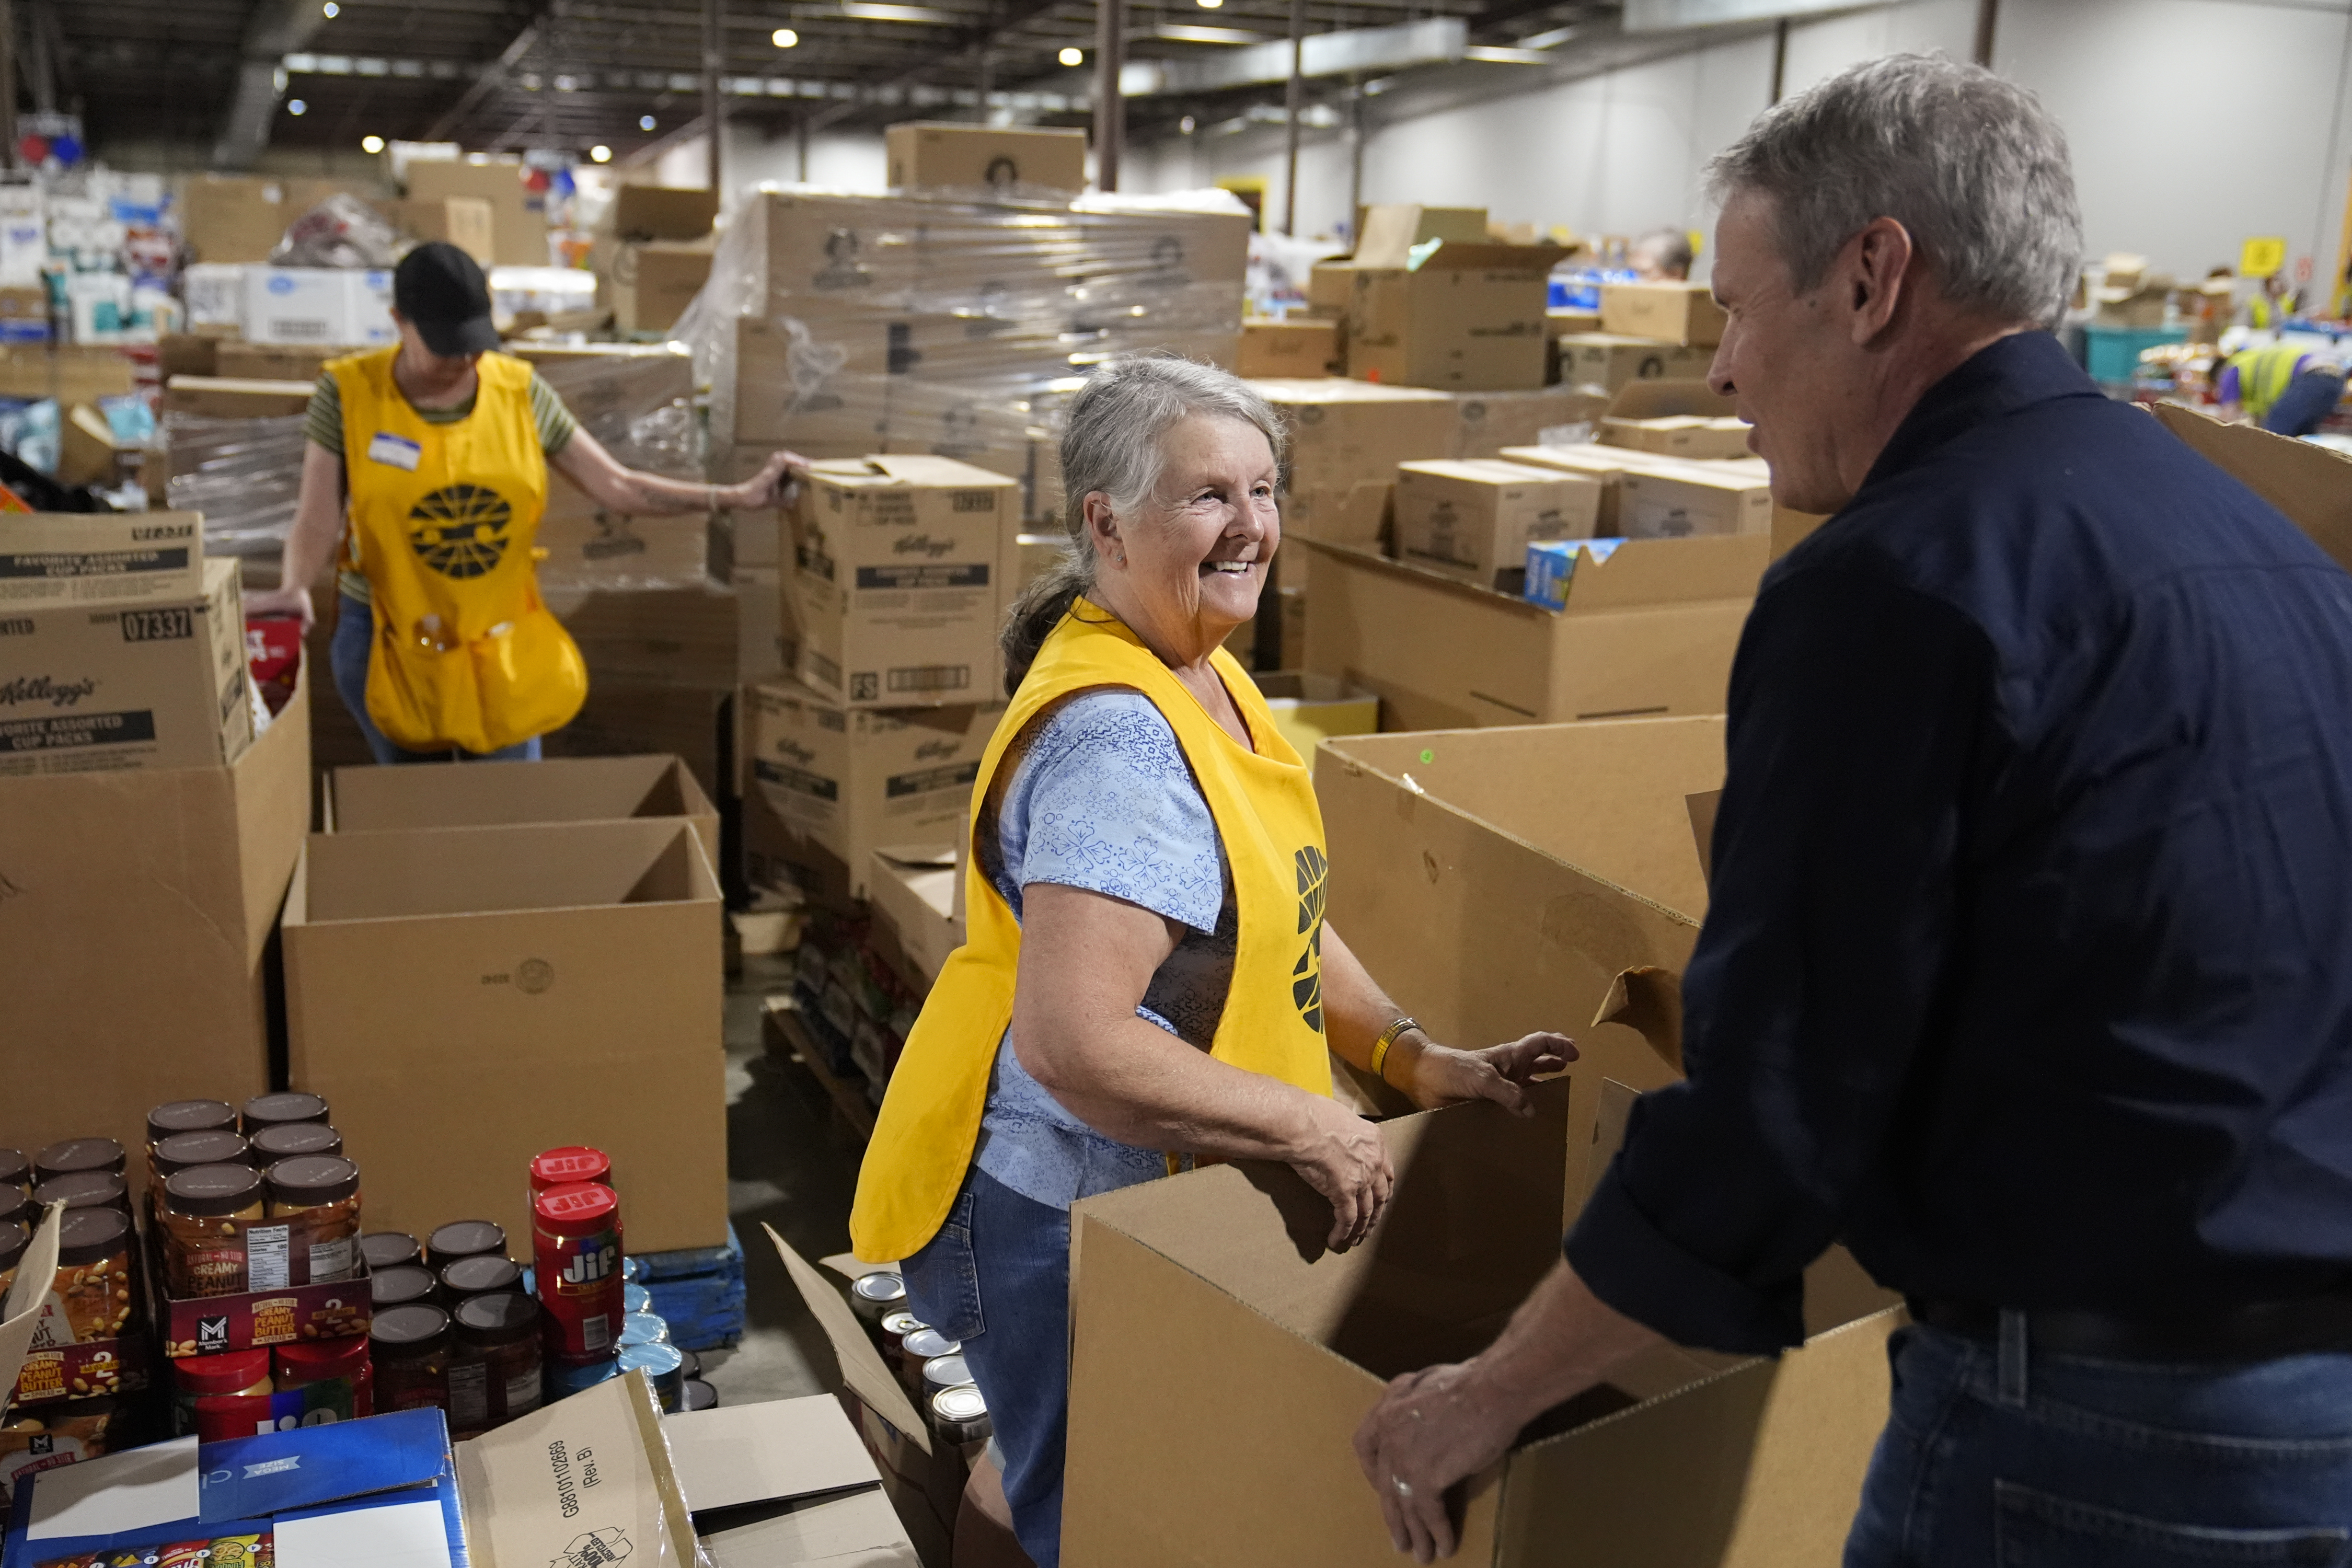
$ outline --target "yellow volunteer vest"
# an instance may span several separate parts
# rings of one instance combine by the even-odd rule
[[[455,424],[428,425],[406,401],[392,379],[396,346],[330,362],[341,397],[352,535],[372,593],[374,640],[366,693],[369,714],[390,739],[409,750],[489,752],[559,728],[576,714],[586,694],[586,670],[576,646],[540,599],[534,568],[535,539],[547,492],[547,471],[529,397],[531,366],[499,353],[483,354],[477,363],[478,389],[472,414]]]
[[[2271,346],[2241,352],[2228,363],[2239,371],[2241,405],[2254,422],[2261,423],[2294,379],[2295,368],[2310,351],[2296,346]]]
[[[1129,688],[1146,695],[1171,724],[1213,816],[1233,876],[1239,923],[1235,967],[1211,1053],[1216,1059],[1327,1096],[1332,1089],[1321,1014],[1320,952],[1326,866],[1322,825],[1308,768],[1278,732],[1256,686],[1222,647],[1212,658],[1257,746],[1246,752],[1215,723],[1160,659],[1110,614],[1082,599],[1049,636],[992,737],[976,783],[967,835],[977,830],[981,807],[1005,752],[1028,721],[1056,699],[1090,687]],[[974,855],[967,856],[968,942],[948,958],[896,1066],[861,1169],[850,1226],[857,1257],[886,1262],[913,1255],[936,1234],[965,1177],[975,1147],[995,1054],[1011,1017],[1022,930]]]

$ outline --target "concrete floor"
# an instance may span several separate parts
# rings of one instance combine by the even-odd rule
[[[836,1360],[760,1226],[765,1221],[810,1261],[848,1249],[847,1222],[862,1143],[845,1125],[814,1079],[797,1064],[768,1056],[761,1032],[761,999],[790,988],[794,960],[782,956],[746,958],[741,973],[729,981],[725,1021],[728,1062],[730,1209],[747,1258],[748,1323],[742,1342],[730,1350],[700,1352],[703,1373],[726,1405],[835,1391],[839,1385]]]

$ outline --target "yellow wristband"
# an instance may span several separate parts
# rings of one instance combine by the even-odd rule
[[[1388,1053],[1398,1038],[1406,1031],[1418,1027],[1417,1020],[1410,1016],[1400,1016],[1377,1037],[1370,1058],[1370,1069],[1374,1075],[1385,1081],[1384,1066]]]

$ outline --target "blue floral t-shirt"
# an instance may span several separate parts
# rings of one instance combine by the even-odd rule
[[[1150,700],[1138,692],[1084,691],[1030,724],[996,799],[983,802],[977,837],[984,872],[1020,920],[1025,886],[1044,882],[1091,889],[1148,909],[1190,928],[1150,983],[1137,1015],[1205,1051],[1211,1047],[1230,984],[1239,932],[1236,909],[1214,821],[1171,728]],[[1008,1028],[998,1048],[975,1161],[981,1171],[1031,1200],[1064,1209],[1079,1198],[1166,1174],[1163,1153],[1118,1142],[1092,1130],[1054,1099],[1021,1065]]]

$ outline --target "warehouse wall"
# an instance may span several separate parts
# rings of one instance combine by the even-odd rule
[[[810,139],[808,183],[848,191],[878,193],[886,189],[887,165],[883,138],[879,132],[835,133],[819,132]],[[732,204],[732,195],[764,182],[793,183],[799,179],[798,146],[788,129],[777,135],[764,127],[730,124],[722,175]],[[703,188],[707,181],[707,138],[697,135],[665,152],[655,166],[657,184]]]
[[[2282,233],[2325,272],[2337,252],[2352,173],[2351,0],[2002,0],[1996,36],[1995,66],[2039,92],[2070,132],[2091,254],[2132,249],[2184,276],[2234,259],[2244,237]],[[1580,232],[1629,234],[1661,223],[1702,222],[1700,170],[1769,100],[1772,47],[1767,36],[1727,42],[1570,83],[1512,92],[1507,67],[1484,68],[1496,95],[1469,105],[1378,123],[1365,141],[1363,199],[1484,204],[1500,219],[1566,224]],[[1963,58],[1973,49],[1976,0],[1913,0],[1790,26],[1784,89],[1795,92],[1856,62],[1895,51],[1939,49]],[[1129,184],[1139,189],[1170,190],[1251,174],[1268,182],[1267,211],[1281,212],[1284,154],[1279,126],[1168,139],[1134,150]],[[1347,217],[1349,146],[1344,132],[1318,132],[1306,138],[1300,175],[1302,233],[1329,233]],[[2242,80],[2228,80],[2218,67],[2229,58],[2242,62]]]

